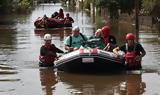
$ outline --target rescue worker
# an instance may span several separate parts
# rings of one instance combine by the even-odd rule
[[[50,34],[45,34],[44,37],[44,45],[42,45],[40,49],[40,53],[39,60],[40,60],[39,65],[42,66],[54,66],[54,61],[56,60],[57,56],[56,52],[57,53],[65,53],[63,51],[58,48],[53,44],[51,42],[52,38]]]
[[[135,37],[133,33],[128,33],[126,36],[126,43],[120,47],[115,47],[117,48],[113,49],[113,51],[118,57],[119,55],[118,51],[120,50],[124,52],[125,54],[125,61],[127,69],[140,69],[142,68],[141,64],[142,56],[143,58],[146,54],[146,52],[140,43],[136,43],[135,41]]]
[[[58,12],[54,12],[51,16],[51,18],[53,18],[58,19],[58,15],[59,13]]]
[[[72,32],[73,34],[72,35],[67,37],[65,40],[64,45],[65,43],[65,50],[67,50],[69,52],[79,49],[84,43],[84,42],[88,40],[88,38],[86,37],[87,36],[81,33],[80,34],[80,30],[78,26],[74,26],[76,27],[73,27]]]
[[[62,7],[61,9],[60,7],[58,15],[58,19],[64,19],[64,15]]]
[[[67,13],[65,18],[64,19],[64,26],[67,27],[72,27],[72,23],[74,23],[74,21],[72,17],[70,17],[69,13]]]
[[[104,26],[104,28],[103,26],[101,30],[102,40],[105,44],[105,48],[103,50],[107,51],[111,51],[111,53],[116,46],[117,42],[116,43],[116,38],[114,36],[110,35],[110,32],[111,30],[109,26]]]

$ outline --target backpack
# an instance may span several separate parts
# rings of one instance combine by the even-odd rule
[[[72,36],[70,36],[70,43],[69,45],[71,48],[72,44]],[[81,32],[80,35],[85,42],[87,39],[86,40],[84,36]]]

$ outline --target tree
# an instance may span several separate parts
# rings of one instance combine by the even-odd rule
[[[155,23],[160,22],[159,20],[160,18],[160,9],[159,11],[160,7],[160,0],[143,0],[143,8],[149,12],[150,14],[154,19]]]
[[[0,0],[0,11],[3,13],[7,11],[8,9],[12,9],[12,2],[14,1],[10,0]]]
[[[132,13],[134,8],[135,8],[135,0],[97,0],[96,3],[97,7],[108,8],[110,13],[110,17],[113,18],[118,18],[118,11],[120,8],[121,12],[131,14]],[[139,6],[141,7],[141,2],[143,0],[139,0],[139,4],[140,4]]]
[[[29,1],[27,0],[22,0],[18,3],[18,7],[22,10],[26,10],[31,7],[31,5]]]

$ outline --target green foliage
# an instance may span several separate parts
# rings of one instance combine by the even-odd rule
[[[143,0],[143,8],[146,10],[150,12],[151,16],[156,17],[154,18],[159,17],[160,19],[160,0]]]
[[[108,8],[108,9],[110,13],[110,18],[112,19],[116,18],[117,19],[118,18],[118,14],[119,4],[118,0],[97,0],[97,2],[96,3],[98,4],[96,4],[98,8],[99,7],[104,8]]]
[[[108,7],[110,8],[108,8],[110,13],[110,18],[113,19],[118,19],[119,15],[118,16],[119,3],[115,0],[111,0],[109,3]]]
[[[154,5],[155,5],[155,1],[157,0],[143,0],[142,3],[143,1],[142,5],[144,9],[148,10],[152,10]],[[160,0],[158,0],[158,1],[159,1]]]
[[[151,13],[152,16],[160,18],[160,0],[156,0],[152,10]]]
[[[0,0],[0,11],[2,12],[9,11],[7,10],[11,9],[12,5],[12,0]]]
[[[97,0],[96,2],[96,6],[99,7],[105,8],[108,7],[109,3],[108,5],[108,0]]]
[[[84,3],[84,8],[86,9],[90,9],[90,1],[89,0],[85,0]]]
[[[133,9],[134,9],[135,5],[135,0],[120,0],[119,3],[121,11],[121,12],[126,13],[127,13],[131,14]]]
[[[18,3],[18,7],[22,10],[26,10],[31,7],[31,5],[28,0],[22,0]]]
[[[96,18],[96,22],[95,20],[96,24],[95,24],[97,28],[97,29],[105,25],[106,24],[106,20],[105,22],[104,18],[102,18],[102,17],[97,15]]]

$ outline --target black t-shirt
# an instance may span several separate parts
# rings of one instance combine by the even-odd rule
[[[114,36],[110,35],[108,36],[110,37],[106,37],[102,38],[103,42],[107,45],[109,43],[113,44],[113,45],[117,44],[116,39]]]
[[[117,44],[116,38],[114,36],[110,35],[109,38],[108,42],[113,44]]]
[[[120,50],[125,52],[126,54],[127,51],[132,52],[130,51],[135,51],[136,56],[137,55],[140,55],[141,51],[145,50],[144,49],[141,44],[137,43],[136,42],[134,46],[130,46],[126,45],[126,44],[121,46],[120,49]],[[128,48],[128,49],[127,50],[127,48]]]
[[[74,22],[73,18],[69,17],[68,18],[64,18],[64,21],[69,20],[69,22]],[[72,27],[72,23],[64,23],[65,27]]]

